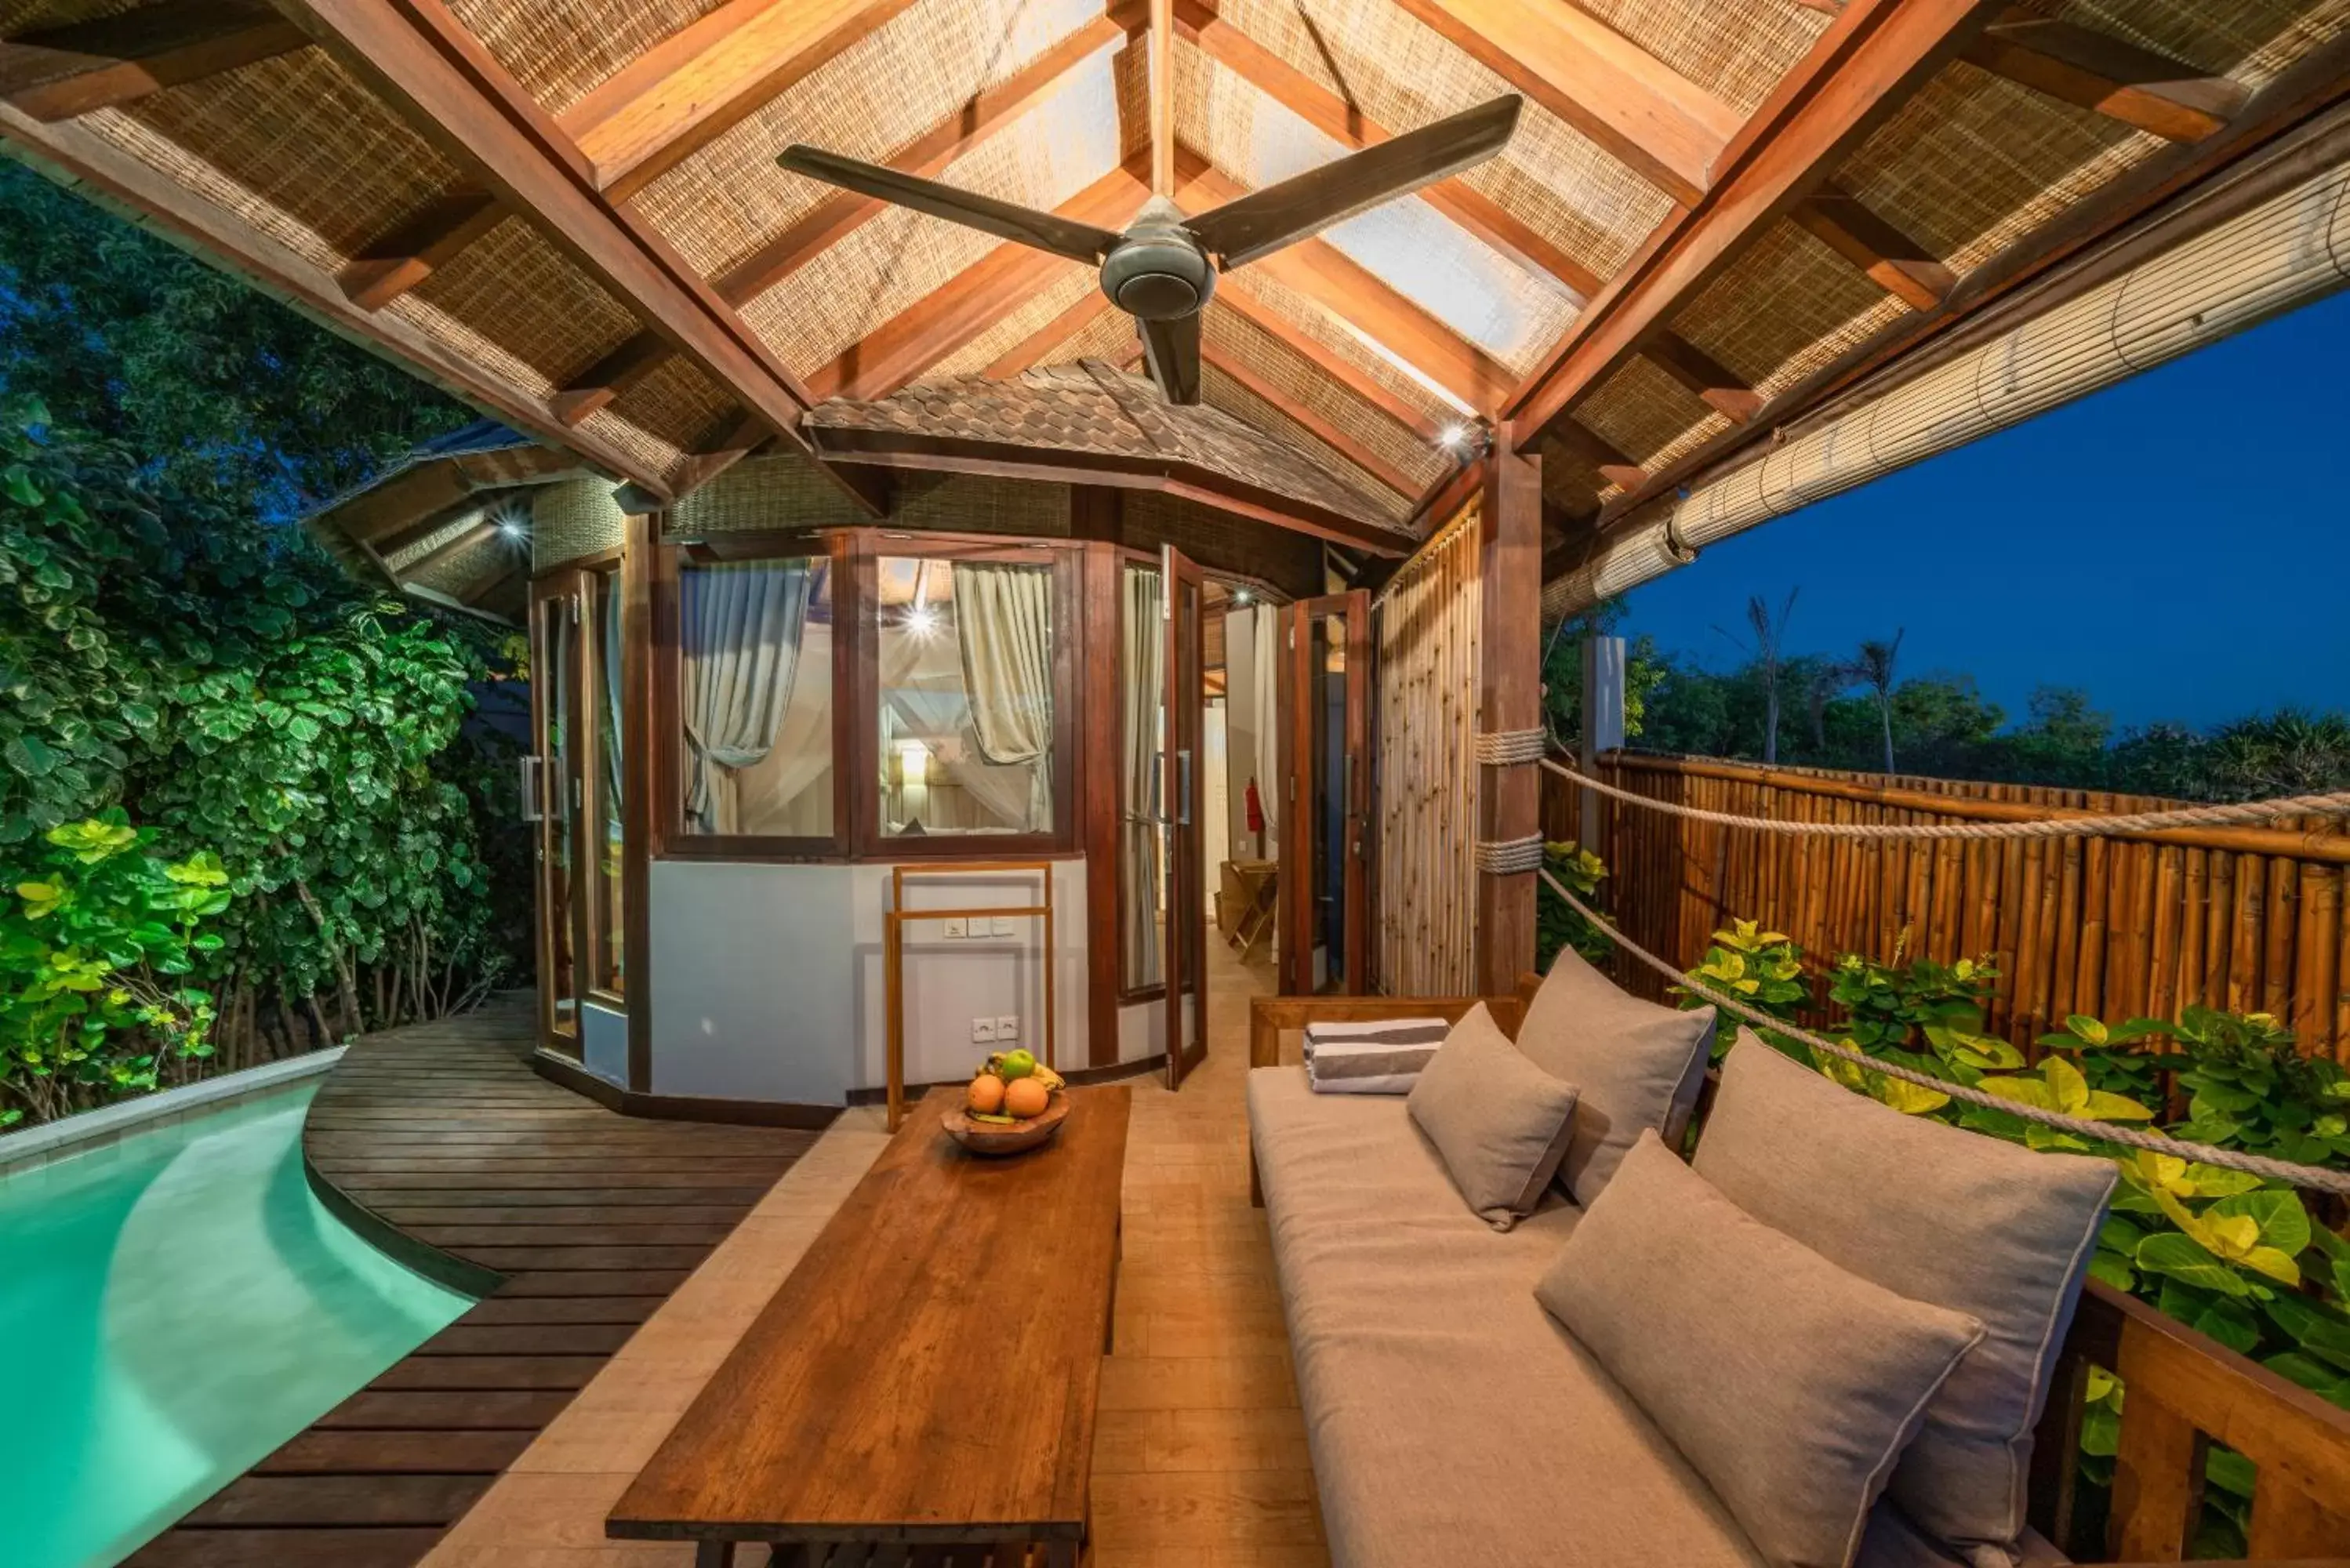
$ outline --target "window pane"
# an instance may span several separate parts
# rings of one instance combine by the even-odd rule
[[[822,556],[684,566],[679,581],[684,826],[687,833],[828,838],[833,835],[833,605],[828,561]]]
[[[886,836],[1048,833],[1054,829],[1054,580],[1049,566],[884,557],[878,563],[879,778],[881,829]]]
[[[598,573],[592,578],[596,635],[590,647],[595,673],[589,690],[597,707],[591,720],[596,756],[590,785],[597,804],[591,835],[597,863],[598,909],[592,986],[618,993],[623,987],[624,926],[622,898],[623,873],[621,695],[622,688],[621,598],[618,571]]]
[[[1121,855],[1119,871],[1123,907],[1121,920],[1121,975],[1124,988],[1132,992],[1162,983],[1162,833],[1157,820],[1161,783],[1159,748],[1165,682],[1163,674],[1165,637],[1159,571],[1129,565],[1123,569],[1121,605]]]

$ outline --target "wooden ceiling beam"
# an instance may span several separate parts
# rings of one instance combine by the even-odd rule
[[[1596,431],[1573,418],[1558,421],[1550,432],[1565,445],[1592,463],[1605,480],[1629,493],[1647,482],[1647,472]]]
[[[1179,35],[1327,137],[1352,149],[1387,140],[1392,133],[1359,109],[1218,16],[1205,0],[1177,0],[1176,23]],[[1417,194],[1436,211],[1528,270],[1549,275],[1565,287],[1578,306],[1603,285],[1597,274],[1462,179],[1454,177],[1424,188]]]
[[[671,356],[669,345],[655,335],[641,334],[622,343],[554,393],[549,402],[558,420],[567,427],[575,426],[608,405],[640,382]]]
[[[354,306],[334,275],[238,215],[189,191],[142,161],[74,122],[43,123],[0,101],[0,133],[15,154],[60,183],[132,218],[212,265],[218,266],[492,416],[616,475],[665,495],[665,478],[634,452],[587,432],[569,432],[556,421],[546,403],[452,349],[393,312],[369,312]]]
[[[506,211],[484,190],[463,188],[447,192],[387,234],[364,244],[337,276],[346,296],[359,307],[374,312],[417,286],[503,221]]]
[[[2104,33],[2011,5],[1991,23],[1965,53],[1969,62],[2037,91],[2175,141],[2198,142],[2221,130],[2248,102],[2251,90],[2243,85]]]
[[[796,430],[808,397],[794,378],[656,237],[627,223],[593,190],[531,104],[515,101],[520,88],[435,0],[280,0],[285,9],[350,75],[509,211],[529,219],[539,233],[609,296],[751,410],[805,445]]]
[[[1946,264],[1854,197],[1832,187],[1824,187],[1800,202],[1790,213],[1791,219],[1914,310],[1924,311],[1937,307],[1956,286],[1956,275]]]
[[[909,8],[912,0],[730,0],[638,57],[556,117],[590,167],[598,187],[618,199],[627,198]]]
[[[498,524],[485,505],[480,517],[472,524],[413,561],[395,570],[387,566],[396,580],[403,584],[411,578],[479,544],[497,529]]]
[[[1137,25],[1133,10],[1124,10],[1095,17],[995,87],[972,96],[931,126],[894,151],[884,161],[901,172],[934,178],[956,160],[1052,94],[1076,68],[1131,35]],[[844,191],[826,199],[744,260],[729,268],[715,283],[720,295],[737,306],[757,296],[888,207],[888,203]]]
[[[145,96],[308,47],[308,36],[270,7],[252,0],[164,0],[163,4],[31,33],[0,42],[0,98],[35,119],[51,123],[131,102]]]
[[[1432,443],[1440,440],[1444,427],[1423,409],[1306,332],[1248,288],[1243,278],[1229,277],[1221,280],[1214,300],[1239,314],[1313,365],[1315,369],[1409,429],[1419,438]]]
[[[1402,497],[1417,497],[1424,487],[1352,434],[1304,404],[1233,356],[1207,346],[1202,359],[1253,395],[1268,403],[1349,462]]]
[[[1763,400],[1753,389],[1700,348],[1669,330],[1660,330],[1641,346],[1641,354],[1711,409],[1737,423],[1751,422],[1760,411]]]
[[[1250,265],[1311,299],[1323,309],[1372,338],[1470,409],[1482,413],[1496,410],[1509,395],[1513,379],[1508,369],[1416,303],[1326,241],[1312,238],[1264,256]],[[1187,148],[1181,151],[1188,173],[1177,194],[1178,204],[1188,212],[1204,211],[1248,193]]]
[[[1078,299],[986,367],[983,373],[990,379],[1003,379],[1013,378],[1035,366],[1052,363],[1058,350],[1111,306],[1107,298],[1097,287],[1087,290]]]
[[[1714,183],[1702,202],[1672,218],[1581,314],[1541,365],[1506,402],[1511,446],[1521,448],[1606,379],[1752,242],[1826,182],[1845,156],[1966,46],[1991,15],[1981,0],[1851,0],[1721,152]]]
[[[679,474],[674,488],[680,499],[773,442],[775,433],[755,414],[740,414],[731,417],[722,431],[703,442]]]
[[[1600,21],[1559,0],[1396,0],[1407,11],[1536,103],[1585,134],[1683,205],[1696,202],[1711,182],[1715,161],[1740,128],[1742,116]]]
[[[1074,263],[1016,243],[1004,241],[948,283],[885,322],[807,378],[809,395],[819,400],[836,396],[868,400],[889,396],[997,323]],[[1138,211],[1148,192],[1130,167],[1120,166],[1056,209],[1062,215],[1107,227],[1122,227]]]

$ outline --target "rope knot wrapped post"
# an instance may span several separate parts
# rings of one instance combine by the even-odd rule
[[[1473,845],[1472,851],[1475,865],[1480,873],[1490,876],[1519,875],[1541,870],[1544,861],[1544,839],[1537,833],[1522,838],[1501,841],[1480,840]]]
[[[1474,759],[1480,765],[1513,766],[1540,763],[1547,753],[1547,735],[1545,730],[1538,728],[1506,732],[1479,732],[1472,742]]]

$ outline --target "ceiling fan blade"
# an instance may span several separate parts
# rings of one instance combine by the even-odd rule
[[[946,184],[796,143],[785,149],[776,160],[786,170],[1075,260],[1097,263],[1120,236],[1113,231],[965,191]]]
[[[1230,270],[1399,196],[1402,196],[1492,156],[1506,144],[1514,130],[1523,100],[1512,94],[1369,147],[1337,161],[1267,187],[1187,221],[1188,228]]]
[[[1180,317],[1138,321],[1143,336],[1149,371],[1170,404],[1196,405],[1201,400],[1201,317],[1197,313]]]

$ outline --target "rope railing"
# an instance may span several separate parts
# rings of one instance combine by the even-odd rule
[[[1601,781],[1546,755],[1540,765],[1582,788],[1670,815],[1760,832],[1865,840],[1950,839],[1998,840],[2137,835],[2175,829],[2226,826],[2300,815],[2325,815],[2350,812],[2350,791],[2242,803],[2190,806],[2130,814],[2072,815],[2029,821],[1916,824],[1804,822],[1736,815],[1668,801]]]
[[[1607,939],[1639,961],[1729,1014],[1795,1041],[1815,1052],[1970,1106],[1994,1110],[2083,1138],[2144,1150],[2192,1162],[2247,1172],[2303,1188],[2350,1197],[2350,1173],[2181,1139],[2034,1106],[1868,1055],[1852,1046],[1819,1036],[1702,984],[1651,952],[1592,909],[1545,868],[1539,872],[1543,881]]]

